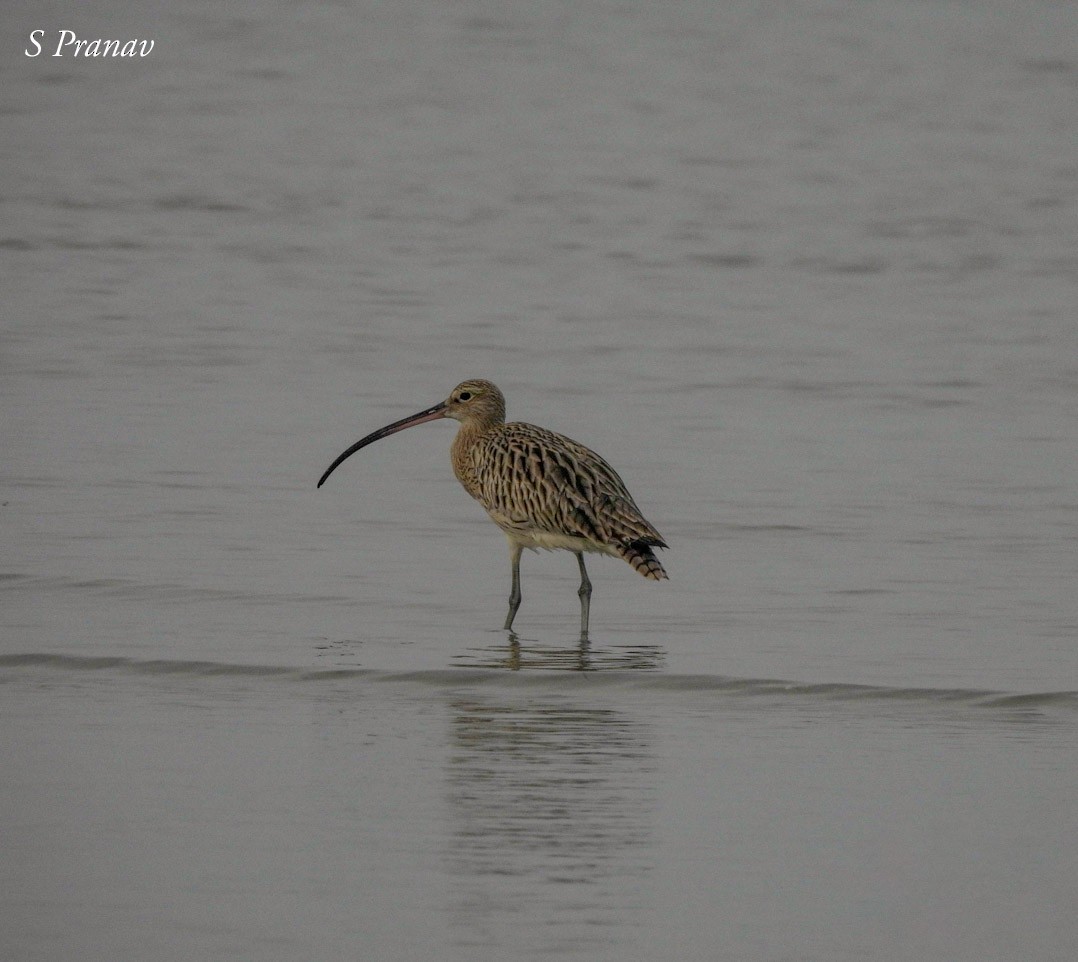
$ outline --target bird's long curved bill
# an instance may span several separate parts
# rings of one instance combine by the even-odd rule
[[[327,469],[319,481],[317,487],[321,486],[335,469],[349,457],[364,447],[376,441],[410,427],[446,416],[447,405],[444,401],[432,407],[406,418],[388,425],[374,432],[358,441],[339,455]]]

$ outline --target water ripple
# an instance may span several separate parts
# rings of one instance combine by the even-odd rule
[[[83,656],[49,653],[19,653],[0,656],[0,670],[7,672],[35,668],[61,672],[95,671],[116,674],[187,676],[194,678],[221,676],[254,677],[309,684],[347,680],[370,683],[415,684],[454,689],[464,686],[514,686],[609,690],[621,688],[661,692],[710,693],[742,699],[762,698],[770,700],[812,702],[899,702],[930,705],[960,705],[1015,709],[1059,709],[1078,712],[1078,690],[1015,692],[968,688],[927,688],[865,685],[843,682],[801,682],[788,680],[741,678],[716,675],[663,674],[626,669],[601,672],[575,672],[570,683],[566,674],[555,669],[525,674],[488,667],[429,669],[399,671],[360,668],[316,669],[289,666],[98,656]]]

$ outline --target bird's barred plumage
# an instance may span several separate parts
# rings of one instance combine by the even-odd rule
[[[463,426],[453,447],[454,470],[465,489],[480,502],[509,538],[527,547],[559,547],[604,553],[621,557],[643,576],[659,581],[667,576],[652,547],[667,547],[658,531],[644,518],[621,478],[603,458],[583,445],[557,433],[526,423],[497,423],[475,431]]]

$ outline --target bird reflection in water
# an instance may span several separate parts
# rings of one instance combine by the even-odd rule
[[[506,940],[520,940],[534,947],[537,956],[608,948],[627,935],[625,906],[636,906],[630,927],[646,924],[652,862],[657,769],[652,728],[647,722],[622,710],[541,694],[522,692],[483,700],[472,695],[451,703],[451,750],[447,762],[447,796],[450,818],[446,854],[448,871],[460,880],[451,893],[449,906],[456,944],[474,951],[506,944]]]
[[[453,659],[458,667],[505,669],[516,671],[528,669],[535,670],[602,671],[627,670],[653,671],[661,669],[665,661],[665,650],[659,645],[631,645],[607,646],[595,645],[586,638],[571,646],[542,645],[529,640],[523,645],[517,633],[509,632],[507,644],[470,648]]]

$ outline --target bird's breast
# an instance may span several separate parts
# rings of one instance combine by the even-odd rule
[[[451,447],[451,460],[455,476],[467,492],[474,498],[482,502],[480,473],[483,467],[483,461],[480,438],[463,426],[458,432]]]

